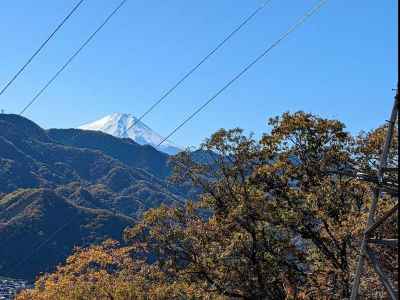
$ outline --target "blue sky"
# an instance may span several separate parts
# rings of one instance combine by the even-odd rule
[[[196,145],[217,129],[239,127],[259,135],[267,130],[266,119],[286,111],[302,110],[343,121],[351,132],[371,129],[383,123],[390,111],[397,79],[397,36],[396,21],[397,1],[329,0],[322,10],[272,52],[199,115],[170,139],[181,146]],[[26,112],[26,116],[46,128],[75,127],[113,112],[126,112],[139,115],[260,4],[262,0],[205,0],[199,1],[177,0],[164,1],[156,0],[139,1],[129,0],[122,9],[31,108]],[[180,122],[205,101],[242,68],[269,45],[317,1],[313,0],[273,0],[263,11],[161,105],[143,120],[160,134],[166,135]],[[0,107],[9,113],[18,113],[32,97],[119,2],[119,0],[86,0],[82,6],[8,91],[0,97]],[[0,86],[6,83],[19,66],[27,59],[77,1],[15,0],[0,3]]]

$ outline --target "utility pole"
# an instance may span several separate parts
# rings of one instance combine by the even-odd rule
[[[375,254],[369,246],[369,244],[378,244],[398,248],[398,241],[395,239],[372,239],[372,234],[387,220],[398,211],[398,203],[381,217],[377,221],[375,217],[377,206],[382,194],[382,188],[384,185],[384,175],[386,170],[388,156],[394,132],[395,125],[398,118],[399,96],[399,92],[397,91],[394,103],[383,149],[379,164],[379,168],[377,174],[377,179],[378,183],[373,193],[373,198],[369,212],[367,227],[362,240],[360,254],[352,290],[351,300],[355,300],[357,299],[361,278],[364,268],[365,258],[368,258],[390,298],[388,299],[398,299],[398,293],[395,289],[387,276],[383,271]]]
[[[397,197],[397,203],[380,218],[376,220],[375,218],[377,206],[382,194],[384,185],[384,175],[387,170],[387,159],[393,136],[397,119],[397,136],[399,139],[399,127],[400,123],[399,116],[399,104],[400,100],[399,91],[399,65],[400,61],[399,50],[399,26],[397,29],[398,39],[397,62],[398,68],[397,72],[398,78],[396,94],[394,103],[389,123],[385,141],[379,163],[379,167],[376,178],[378,182],[373,193],[373,198],[369,212],[367,227],[363,236],[357,268],[352,288],[351,300],[356,300],[358,296],[360,284],[366,258],[368,259],[379,278],[390,299],[395,300],[399,295],[393,284],[381,267],[376,255],[368,245],[372,244],[392,247],[398,250],[398,239],[371,239],[372,235],[379,227],[383,226],[386,221],[397,212],[397,216],[399,215],[398,192],[398,187],[394,190],[392,195]],[[399,1],[397,2],[398,12],[397,18],[399,19],[400,13]],[[400,225],[397,220],[398,227]],[[398,165],[397,170],[398,173]]]

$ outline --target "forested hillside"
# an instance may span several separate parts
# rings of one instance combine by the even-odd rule
[[[183,200],[184,189],[173,185],[166,180],[170,170],[167,163],[168,156],[149,146],[141,146],[129,139],[118,139],[103,133],[73,129],[69,130],[44,130],[28,119],[15,115],[0,114],[0,274],[15,277],[32,279],[40,272],[49,270],[71,253],[74,246],[83,246],[109,238],[121,239],[124,228],[149,208],[157,207],[161,204],[174,205]],[[15,263],[21,261],[67,222],[71,222],[48,243],[42,246],[32,258],[16,268]]]

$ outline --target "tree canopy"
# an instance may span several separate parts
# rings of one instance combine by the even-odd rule
[[[244,134],[241,129],[219,130],[203,143],[202,149],[210,158],[201,162],[195,161],[189,152],[180,153],[171,162],[174,168],[173,181],[193,185],[200,191],[200,196],[179,206],[150,209],[134,226],[125,230],[126,245],[121,246],[111,241],[86,249],[79,249],[52,274],[47,274],[38,279],[34,289],[23,292],[16,298],[20,300],[31,299],[343,299],[349,297],[360,243],[365,226],[374,183],[361,180],[357,174],[373,177],[377,168],[377,162],[385,135],[386,126],[354,137],[347,132],[343,123],[298,111],[270,119],[271,131],[258,140]],[[362,289],[364,299],[374,299],[385,297],[374,275],[367,275],[367,288]],[[386,270],[394,272],[397,267],[396,251],[379,250]],[[377,235],[397,237],[397,224],[393,218]],[[397,139],[394,139],[389,158],[389,167],[398,168]],[[380,213],[393,205],[395,199],[387,193],[379,208]],[[392,172],[387,180],[393,183],[397,181],[397,172]]]

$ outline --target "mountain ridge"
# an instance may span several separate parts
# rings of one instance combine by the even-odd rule
[[[53,129],[45,130],[26,118],[16,115],[0,114],[0,275],[31,280],[41,272],[48,271],[64,260],[74,246],[83,246],[101,241],[107,238],[121,239],[123,229],[150,208],[163,204],[168,206],[180,204],[186,196],[186,188],[174,185],[166,180],[171,171],[168,165],[169,156],[149,146],[142,146],[130,139],[122,139],[97,131],[88,131],[76,129]],[[76,215],[76,222],[44,246],[31,260],[27,261],[22,269],[12,270],[11,262],[17,262],[27,256],[30,248],[45,240],[69,218],[70,214]]]

